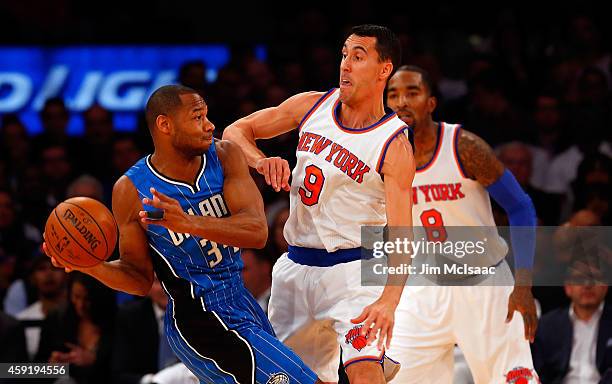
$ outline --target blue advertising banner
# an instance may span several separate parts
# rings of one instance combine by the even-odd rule
[[[83,127],[81,113],[95,103],[114,112],[115,127],[119,130],[131,130],[136,127],[138,114],[143,108],[149,95],[159,86],[175,83],[180,65],[188,61],[203,60],[208,68],[207,79],[214,82],[218,70],[230,60],[230,48],[225,45],[204,45],[200,46],[86,46],[64,47],[0,47],[0,115],[17,112],[32,135],[42,131],[39,114],[46,100],[57,95],[63,97],[71,113],[68,130],[69,134],[81,134]],[[264,60],[265,52],[261,46],[256,51],[258,57]]]

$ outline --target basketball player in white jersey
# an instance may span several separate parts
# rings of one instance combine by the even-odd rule
[[[315,336],[291,345],[324,382],[337,382],[340,345],[347,374],[351,383],[382,383],[397,370],[397,365],[388,365],[385,356],[394,323],[394,313],[403,289],[404,276],[401,284],[388,284],[384,287],[365,287],[361,285],[360,261],[361,229],[363,225],[411,226],[411,185],[415,169],[407,126],[391,111],[385,110],[383,96],[385,86],[400,57],[399,40],[389,29],[380,26],[364,25],[353,28],[342,48],[339,88],[324,93],[308,92],[291,97],[277,107],[259,111],[232,124],[224,131],[224,137],[240,145],[245,153],[250,165],[258,170],[275,190],[290,190],[290,215],[283,231],[290,248],[274,265],[269,317],[279,339],[285,341],[316,320],[327,324],[332,332],[315,332]],[[267,157],[256,147],[255,140],[274,137],[297,128],[300,138],[297,148],[297,162],[289,187],[290,168],[284,159]]]
[[[476,135],[463,129],[459,125],[433,121],[432,114],[436,106],[436,99],[432,94],[432,84],[427,73],[418,67],[402,66],[390,79],[387,90],[387,104],[414,130],[416,173],[413,183],[413,225],[424,227],[433,226],[443,231],[447,226],[476,226],[493,228],[498,251],[486,254],[481,264],[494,266],[497,274],[510,271],[504,259],[508,249],[506,244],[497,234],[491,210],[490,195],[508,212],[511,226],[527,226],[528,239],[519,244],[511,233],[517,271],[515,286],[496,286],[492,280],[482,282],[481,276],[468,276],[462,283],[468,286],[440,286],[408,284],[396,313],[393,348],[402,366],[395,380],[399,383],[453,383],[453,348],[457,343],[464,353],[476,383],[513,383],[519,378],[536,380],[528,341],[533,341],[537,324],[536,310],[531,292],[530,270],[533,260],[533,245],[529,234],[534,232],[535,212],[530,199],[522,190],[510,172],[505,169],[488,145]],[[410,276],[411,283],[418,281],[416,276]],[[515,311],[521,312],[522,316],[513,316]]]

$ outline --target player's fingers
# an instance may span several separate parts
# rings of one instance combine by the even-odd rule
[[[351,319],[351,322],[354,324],[358,324],[363,322],[367,317],[369,313],[369,307],[366,307],[358,317]]]
[[[283,187],[283,183],[285,168],[284,160],[281,159],[277,164],[276,169],[276,179],[277,191],[279,191]]]
[[[379,351],[381,351],[385,342],[386,341],[388,336],[387,334],[389,329],[387,325],[386,324],[380,328],[380,334],[378,338],[378,340],[377,347]]]
[[[269,185],[271,185],[270,173],[270,163],[271,162],[267,161],[262,164],[262,168],[260,172],[264,176],[266,184]]]
[[[508,305],[508,310],[505,322],[508,323],[512,320],[514,313],[515,308],[511,300]]]
[[[55,257],[51,256],[51,260],[54,267],[59,268],[64,268],[64,265],[63,265],[56,260]]]
[[[158,191],[154,188],[150,188],[152,194],[160,200],[160,201],[168,203],[174,202],[175,200],[168,196]]]
[[[142,199],[142,203],[145,205],[151,206],[158,209],[163,210],[168,210],[171,208],[171,204],[164,202],[159,199],[155,197],[153,199],[145,198]]]
[[[48,248],[45,241],[44,243],[43,241],[42,245],[43,253],[44,251],[45,255],[50,256],[50,254]]]
[[[275,191],[278,191],[277,176],[277,165],[276,161],[270,161],[270,184]]]
[[[529,325],[528,334],[526,334],[526,338],[531,342],[533,343],[534,341],[537,328],[537,318],[536,314],[530,312],[526,317],[530,320],[528,320]]]
[[[289,190],[289,178],[291,173],[288,162],[285,160],[283,160],[283,169],[282,184],[282,188],[285,190]]]
[[[380,320],[376,320],[372,322],[372,326],[370,330],[370,336],[375,336],[373,337],[369,337],[368,340],[368,345],[372,345],[377,338],[380,342],[380,340],[385,338],[381,331],[380,334],[379,333],[381,330],[381,326],[378,322]]]
[[[387,335],[386,344],[386,348],[387,350],[390,348],[391,340],[393,336],[393,330],[394,326],[392,324],[389,328]]]

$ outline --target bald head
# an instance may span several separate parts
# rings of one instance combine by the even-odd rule
[[[145,110],[147,124],[151,133],[153,134],[156,124],[157,117],[161,115],[171,116],[182,104],[181,95],[192,94],[197,94],[197,92],[191,88],[180,85],[167,85],[159,88],[150,96],[147,102]]]

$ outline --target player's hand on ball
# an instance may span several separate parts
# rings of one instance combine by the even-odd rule
[[[142,203],[153,207],[160,211],[163,211],[163,216],[160,218],[151,218],[147,212],[148,211],[140,211],[139,214],[142,222],[149,224],[160,225],[176,233],[189,233],[191,227],[189,215],[184,212],[178,201],[165,195],[154,188],[150,188],[150,191],[153,197],[152,199],[147,198],[143,198]]]
[[[360,334],[368,339],[368,345],[372,345],[374,341],[378,340],[377,344],[378,350],[382,351],[384,346],[388,349],[391,341],[394,324],[394,320],[395,306],[389,303],[380,297],[377,301],[365,307],[361,314],[350,321],[355,324],[364,323]]]
[[[257,163],[255,169],[264,176],[267,184],[272,186],[272,187],[277,193],[282,189],[288,192],[290,188],[289,179],[291,173],[288,162],[286,160],[279,157],[267,157],[269,158],[260,159]]]
[[[522,315],[524,324],[525,339],[529,340],[532,344],[534,341],[538,322],[535,303],[530,286],[515,286],[513,291],[510,295],[508,305],[508,311],[506,319],[506,323],[509,323],[512,319],[515,311],[519,311]]]
[[[53,256],[51,254],[48,248],[48,246],[46,242],[45,234],[43,231],[43,238],[42,249],[45,255],[49,257],[51,260],[53,266],[57,268],[62,268],[68,273],[74,270],[72,268],[68,266],[64,265],[60,262]]]

